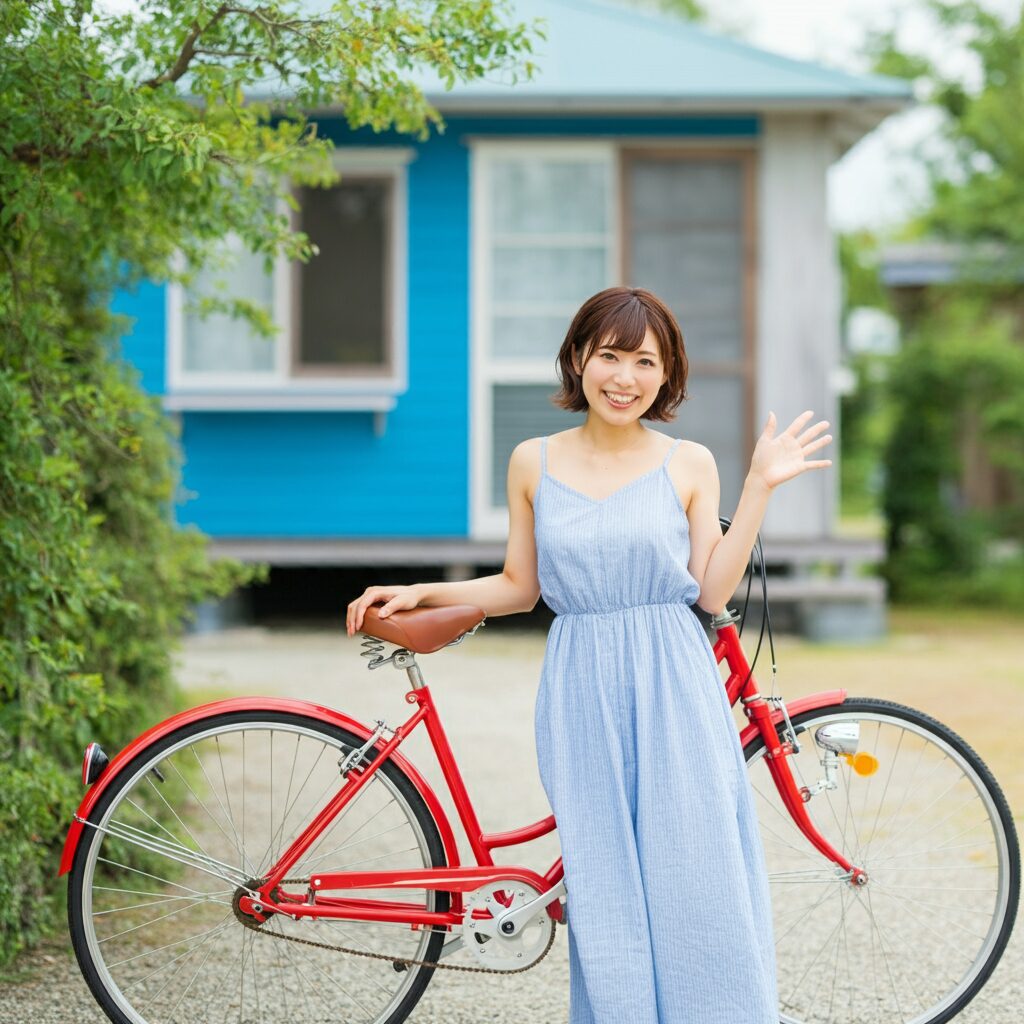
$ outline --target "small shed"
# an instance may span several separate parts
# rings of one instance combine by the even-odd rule
[[[614,283],[646,286],[667,300],[682,325],[690,361],[689,399],[664,432],[705,443],[716,455],[722,483],[722,514],[733,515],[755,440],[771,408],[785,424],[806,407],[833,423],[832,471],[805,475],[774,494],[762,532],[767,559],[784,574],[770,593],[822,623],[828,607],[837,610],[839,634],[878,633],[885,596],[881,581],[857,576],[856,565],[881,556],[878,544],[838,537],[839,277],[836,246],[826,218],[826,174],[830,165],[884,118],[912,102],[907,82],[783,58],[680,20],[589,0],[516,0],[517,17],[547,19],[547,41],[538,45],[536,79],[513,87],[484,81],[445,90],[425,78],[423,86],[448,125],[424,143],[393,133],[352,132],[335,111],[315,111],[319,134],[332,138],[341,181],[330,189],[298,188],[294,225],[310,234],[322,253],[307,266],[281,263],[271,275],[241,251],[229,280],[233,293],[265,301],[282,330],[269,345],[232,320],[189,318],[181,288],[154,284],[117,296],[116,307],[138,318],[123,351],[142,371],[143,382],[181,420],[186,496],[176,515],[214,537],[214,551],[284,565],[444,566],[451,578],[503,562],[507,523],[505,480],[508,455],[519,440],[567,428],[582,418],[554,408],[555,356],[574,310],[591,294]],[[822,562],[833,567],[823,578],[808,571]]]

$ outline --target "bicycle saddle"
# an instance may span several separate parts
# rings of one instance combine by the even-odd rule
[[[387,618],[380,619],[378,606],[370,606],[365,609],[362,625],[360,631],[378,639],[397,644],[411,652],[423,654],[436,652],[484,620],[485,614],[481,609],[470,605],[453,605],[393,611]]]

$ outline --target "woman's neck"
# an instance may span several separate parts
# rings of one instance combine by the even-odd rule
[[[591,413],[585,422],[579,429],[579,436],[585,448],[597,452],[612,454],[621,454],[641,446],[647,441],[650,431],[638,421],[621,427],[610,424]]]

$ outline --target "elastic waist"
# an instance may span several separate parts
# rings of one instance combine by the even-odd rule
[[[623,606],[605,611],[583,612],[556,613],[555,618],[592,617],[613,615],[636,609],[654,607],[678,607],[691,608],[690,604],[684,601],[674,601],[670,602],[644,602],[631,605]]]

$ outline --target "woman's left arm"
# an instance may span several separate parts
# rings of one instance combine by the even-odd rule
[[[698,603],[701,608],[713,614],[722,611],[743,577],[772,491],[780,484],[808,470],[831,466],[831,459],[807,461],[806,456],[829,444],[832,435],[816,436],[829,425],[823,420],[800,433],[801,428],[814,413],[809,410],[798,416],[786,430],[776,437],[774,412],[770,413],[765,428],[757,442],[735,515],[727,532],[716,542],[708,555],[702,575],[695,577],[702,583]],[[714,529],[719,532],[717,490],[714,505]],[[694,516],[700,515],[702,505],[698,493],[695,497]],[[697,527],[698,534],[706,528],[702,520]],[[713,483],[717,485],[717,470]]]

